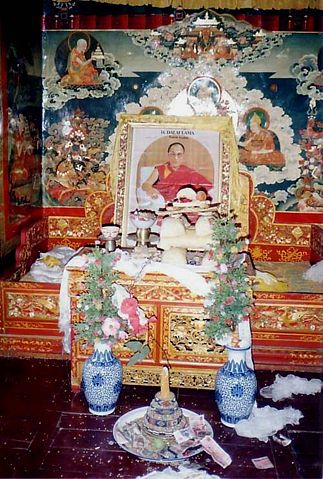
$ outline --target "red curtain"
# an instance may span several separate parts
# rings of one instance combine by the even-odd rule
[[[43,30],[52,29],[96,29],[100,30],[117,29],[154,29],[160,26],[170,24],[174,19],[174,15],[166,14],[129,14],[121,13],[123,14],[105,15],[70,15],[66,18],[62,18],[58,15],[45,16],[43,19]],[[321,16],[313,13],[305,14],[300,11],[291,12],[287,11],[276,13],[268,13],[267,11],[262,13],[257,12],[253,13],[237,13],[232,15],[238,20],[243,20],[248,22],[255,27],[260,27],[266,30],[271,31],[287,30],[290,31],[321,31]]]

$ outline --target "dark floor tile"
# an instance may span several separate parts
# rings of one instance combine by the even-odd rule
[[[107,431],[88,429],[60,429],[57,433],[51,447],[62,448],[66,447],[69,448],[73,448],[95,450],[97,451],[106,449],[111,450],[118,450],[120,449],[114,439],[111,431]]]
[[[322,459],[323,447],[323,433],[317,432],[289,432],[289,436],[292,440],[292,448],[295,454],[321,457]]]
[[[24,443],[28,445],[32,440],[36,433],[38,429],[38,424],[30,418],[26,418],[18,416],[16,417],[0,416],[0,444],[5,445],[8,441],[15,442]]]
[[[322,467],[323,461],[323,434],[318,432],[289,432],[289,435],[292,440],[292,450],[296,458],[297,465],[300,476],[303,479],[322,479],[323,475],[323,471]]]
[[[70,361],[0,358],[0,385],[2,390],[0,396],[0,477],[43,478],[95,478],[132,479],[155,470],[164,469],[167,465],[144,461],[124,451],[115,443],[112,433],[115,422],[121,415],[139,407],[148,406],[159,388],[124,385],[114,414],[104,417],[91,415],[83,392],[72,392],[70,386]],[[184,462],[191,467],[199,467],[224,479],[321,479],[322,417],[319,413],[321,395],[306,396],[299,395],[284,401],[274,402],[259,395],[259,388],[273,384],[277,371],[256,371],[258,386],[257,402],[259,407],[269,405],[278,409],[290,406],[301,410],[304,416],[299,425],[287,425],[283,432],[291,437],[292,444],[285,448],[271,440],[265,443],[258,440],[238,436],[233,428],[228,428],[221,423],[214,399],[214,391],[172,388],[181,407],[205,416],[212,427],[215,439],[232,456],[232,464],[224,470],[205,453],[201,453]],[[257,470],[250,459],[267,455],[276,467],[266,470]],[[305,378],[319,377],[308,373],[300,373]],[[281,375],[289,374],[282,371]],[[178,463],[173,463],[174,469]]]
[[[298,456],[298,469],[301,479],[322,479],[323,473],[322,460],[317,458],[313,459],[307,456]]]
[[[287,446],[283,446],[277,443],[270,439],[273,454],[273,458],[275,466],[279,479],[301,479],[298,469],[297,464],[297,456],[293,453],[292,443]],[[284,436],[288,437],[288,434],[284,432]]]
[[[64,429],[74,429],[91,430],[95,430],[112,431],[118,416],[113,414],[108,416],[97,416],[90,413],[62,413],[59,421],[58,427]]]
[[[263,470],[256,469],[251,460],[251,458],[262,457],[262,454],[250,455],[242,448],[239,454],[238,450],[232,447],[229,451],[227,447],[225,450],[229,453],[232,459],[232,463],[228,467],[224,469],[212,460],[210,456],[205,453],[200,454],[191,459],[191,463],[195,463],[199,465],[210,474],[217,475],[222,478],[233,479],[278,479],[274,468]],[[271,460],[273,459],[269,456]]]
[[[287,428],[291,430],[304,431],[309,431],[318,432],[322,431],[323,427],[323,404],[321,399],[322,397],[319,393],[314,396],[305,396],[303,395],[296,399],[297,398],[292,399],[287,404],[302,411],[303,417],[300,421],[300,425],[290,426]]]
[[[89,449],[80,450],[73,448],[51,448],[42,465],[40,470],[57,470],[58,478],[61,471],[74,473],[74,477],[89,477],[84,475],[85,471],[93,477],[98,477],[103,476],[107,478],[122,479],[127,476],[134,477],[147,473],[148,463],[125,452],[106,450],[87,450]],[[164,469],[160,463],[154,466],[157,470]]]
[[[214,435],[217,442],[225,448],[224,446],[233,446],[237,445],[242,446],[260,448],[262,447],[264,443],[255,438],[248,438],[240,436],[236,433],[235,429],[225,426],[220,422],[215,422],[213,426]]]
[[[2,447],[0,450],[0,478],[9,478],[28,477],[29,471],[33,470],[33,459],[32,455],[30,451],[26,449],[14,448],[10,448]]]

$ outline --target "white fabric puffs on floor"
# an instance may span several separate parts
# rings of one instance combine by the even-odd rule
[[[274,402],[289,398],[296,394],[300,394],[311,395],[320,392],[323,384],[321,380],[315,378],[308,380],[308,379],[299,377],[292,374],[288,374],[287,376],[282,376],[279,374],[277,374],[274,382],[272,385],[264,387],[260,390],[260,395],[266,398],[272,399]]]
[[[162,471],[158,471],[152,472],[144,476],[137,477],[136,479],[220,479],[219,476],[214,475],[210,475],[204,471],[187,468],[180,465],[178,470],[168,467]]]
[[[285,427],[286,424],[293,424],[291,425],[299,424],[299,421],[304,415],[298,410],[291,407],[285,408],[281,410],[267,406],[263,407],[265,408],[254,408],[250,417],[247,419],[239,421],[234,427],[235,427],[236,432],[239,436],[251,438],[257,438],[266,443],[271,435],[272,436]]]

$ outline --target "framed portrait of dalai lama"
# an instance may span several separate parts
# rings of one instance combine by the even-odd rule
[[[137,230],[129,217],[131,213],[140,211],[152,212],[158,215],[177,201],[179,192],[186,188],[195,194],[206,199],[209,203],[218,208],[219,213],[227,214],[230,209],[230,192],[234,175],[238,175],[237,149],[231,119],[224,117],[184,117],[145,115],[121,115],[117,130],[111,169],[112,185],[115,192],[115,222],[121,226],[122,234],[121,247],[132,246],[131,238]],[[158,231],[158,221],[151,227],[152,231]]]

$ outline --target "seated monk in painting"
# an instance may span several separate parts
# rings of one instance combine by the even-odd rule
[[[240,156],[240,162],[248,166],[266,165],[276,167],[283,167],[285,164],[285,159],[283,154],[279,150],[279,142],[277,137],[274,132],[271,131],[262,126],[262,121],[259,115],[255,111],[251,117],[248,132],[242,136],[239,142]]]
[[[164,198],[165,203],[172,202],[176,197],[177,192],[185,185],[189,185],[197,189],[202,189],[208,192],[213,186],[212,182],[198,172],[184,164],[185,148],[183,144],[179,142],[173,142],[168,148],[168,161],[162,164],[156,165],[147,180],[142,185],[142,189],[147,195],[153,199],[157,199],[160,195]]]
[[[100,83],[98,72],[94,67],[92,63],[92,58],[86,59],[85,54],[86,49],[87,51],[87,42],[84,38],[80,38],[77,42],[76,46],[72,49],[69,56],[68,65],[68,73],[62,77],[61,82],[61,86],[76,85],[94,85]]]

